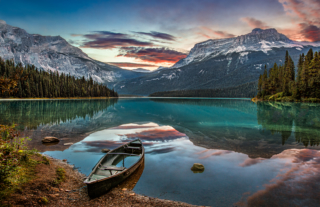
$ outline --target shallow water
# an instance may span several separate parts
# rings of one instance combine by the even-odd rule
[[[82,172],[88,175],[92,168],[101,157],[103,148],[113,149],[132,139],[139,138],[144,142],[146,153],[144,171],[134,190],[138,193],[154,197],[183,201],[194,204],[216,206],[274,205],[273,201],[284,206],[319,206],[319,178],[320,154],[318,145],[320,140],[320,104],[274,103],[253,103],[249,100],[233,99],[138,99],[81,100],[0,101],[0,124],[18,123],[23,134],[32,138],[31,146],[55,158],[66,159]],[[46,146],[41,143],[41,138],[48,135],[60,138],[59,144]],[[206,167],[203,173],[194,173],[190,169],[194,163],[201,163]],[[64,146],[70,142],[75,143],[71,146]]]

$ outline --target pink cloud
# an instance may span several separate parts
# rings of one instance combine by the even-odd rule
[[[212,156],[218,156],[231,153],[233,151],[222,150],[218,150],[220,151],[217,151],[213,153],[208,154],[198,158],[203,159],[204,159],[208,158]]]
[[[249,196],[246,202],[240,201],[236,204],[244,204],[244,206],[297,206],[298,203],[301,206],[319,206],[320,178],[320,151],[307,149],[303,149],[301,150],[287,150],[277,156],[278,157],[292,157],[293,166],[284,172],[280,171],[276,178],[271,180],[272,183],[265,185],[265,189],[259,191]]]
[[[120,53],[117,57],[121,56],[134,58],[149,63],[175,63],[184,58],[186,58],[187,54],[171,49],[167,48],[154,48],[134,47],[122,47]]]
[[[252,28],[258,28],[265,29],[269,28],[266,23],[251,17],[245,17],[240,19],[242,20],[242,21],[246,23]]]
[[[257,164],[263,161],[264,160],[266,160],[262,158],[258,158],[254,159],[249,158],[247,159],[242,163],[238,165],[240,166],[243,167],[245,167],[251,166]]]
[[[320,23],[320,12],[319,14],[320,7],[320,1],[316,0],[279,0],[279,2],[283,5],[284,9],[288,15],[297,17],[304,22],[310,24],[319,25]]]
[[[186,135],[174,129],[164,130],[166,129],[153,129],[149,130],[146,130],[141,132],[129,134],[125,134],[125,135],[128,139],[135,138],[139,138],[144,141],[164,141],[176,139],[183,137],[186,137]],[[121,134],[120,136],[122,136]]]
[[[287,33],[284,31],[283,33],[291,39],[301,41],[320,41],[320,1],[318,0],[277,0],[282,4],[285,11],[287,15],[292,17],[294,22],[296,22],[296,27],[291,29],[296,32]]]
[[[197,33],[207,38],[231,38],[235,37],[235,35],[230,33],[224,32],[226,31],[217,31],[204,26],[201,27],[202,32],[199,32]]]

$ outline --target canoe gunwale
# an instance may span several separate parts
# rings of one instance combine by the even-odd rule
[[[133,165],[131,167],[127,168],[119,173],[113,175],[102,179],[91,181],[87,181],[88,178],[92,176],[92,175],[97,169],[101,163],[104,159],[105,158],[110,154],[108,153],[112,154],[112,152],[123,147],[124,145],[119,146],[119,147],[112,150],[102,157],[99,161],[95,166],[92,171],[89,175],[84,182],[84,183],[88,185],[96,183],[103,182],[110,179],[114,178],[120,175],[124,174],[128,171],[133,168],[137,165],[140,165],[142,161],[144,158],[145,151],[143,145],[142,146],[142,142],[139,138],[137,139],[136,139],[125,144],[127,145],[133,142],[138,141],[141,143],[141,148],[142,150],[140,159]]]

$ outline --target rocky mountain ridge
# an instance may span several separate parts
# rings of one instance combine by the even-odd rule
[[[265,65],[272,66],[275,62],[279,64],[283,63],[286,50],[288,50],[296,64],[300,53],[306,53],[311,48],[316,50],[320,48],[320,43],[302,42],[293,41],[288,38],[274,29],[269,29],[263,30],[258,28],[249,33],[233,38],[210,40],[196,44],[191,50],[187,57],[177,62],[174,66],[153,72],[140,77],[122,81],[115,85],[116,90],[121,93],[130,94],[147,95],[156,92],[162,91],[221,88],[233,87],[258,80],[259,75],[263,73]]]
[[[191,50],[189,54],[186,58],[181,60],[170,68],[178,68],[188,64],[192,62],[201,61],[207,58],[212,58],[221,55],[225,55],[236,52],[242,54],[242,56],[246,56],[247,52],[254,51],[261,51],[267,53],[274,48],[279,48],[283,47],[288,48],[295,48],[298,50],[305,46],[309,44],[311,46],[316,45],[320,45],[316,43],[300,42],[296,42],[291,40],[284,35],[280,33],[278,33],[276,29],[268,29],[264,30],[257,28],[250,33],[233,38],[223,39],[212,39],[196,44]]]
[[[20,62],[24,65],[30,64],[34,65],[38,68],[48,71],[57,71],[60,73],[65,73],[79,78],[83,76],[86,78],[92,77],[94,81],[107,84],[109,85],[124,79],[136,77],[140,76],[141,74],[129,70],[125,70],[118,67],[106,64],[95,60],[91,58],[80,49],[69,44],[66,40],[59,36],[45,36],[34,34],[29,34],[23,29],[11,26],[0,21],[0,57],[6,60],[9,59],[13,59],[16,63]]]

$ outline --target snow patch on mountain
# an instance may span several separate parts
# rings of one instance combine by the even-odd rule
[[[61,73],[69,74],[78,78],[84,77],[87,78],[91,77],[96,81],[100,83],[115,82],[124,79],[123,74],[135,73],[133,72],[121,69],[115,66],[111,66],[92,59],[80,49],[69,44],[66,40],[59,36],[44,36],[36,34],[28,34],[25,30],[2,23],[0,25],[0,57],[5,60],[14,59],[15,63],[21,62],[23,66],[29,65],[33,65],[38,68],[47,71],[57,71]]]
[[[189,54],[186,58],[179,61],[170,69],[179,68],[183,66],[187,65],[193,62],[197,62],[202,61],[205,59],[212,58],[222,55],[226,55],[234,53],[239,53],[241,57],[247,56],[251,51],[261,51],[267,54],[274,48],[295,48],[298,50],[302,50],[303,47],[307,46],[311,46],[315,47],[320,46],[320,43],[301,42],[293,41],[288,38],[284,35],[279,33],[274,29],[268,29],[264,30],[257,28],[250,33],[233,38],[223,39],[208,40],[197,44],[192,48]],[[240,59],[240,62],[243,62],[247,59]]]

